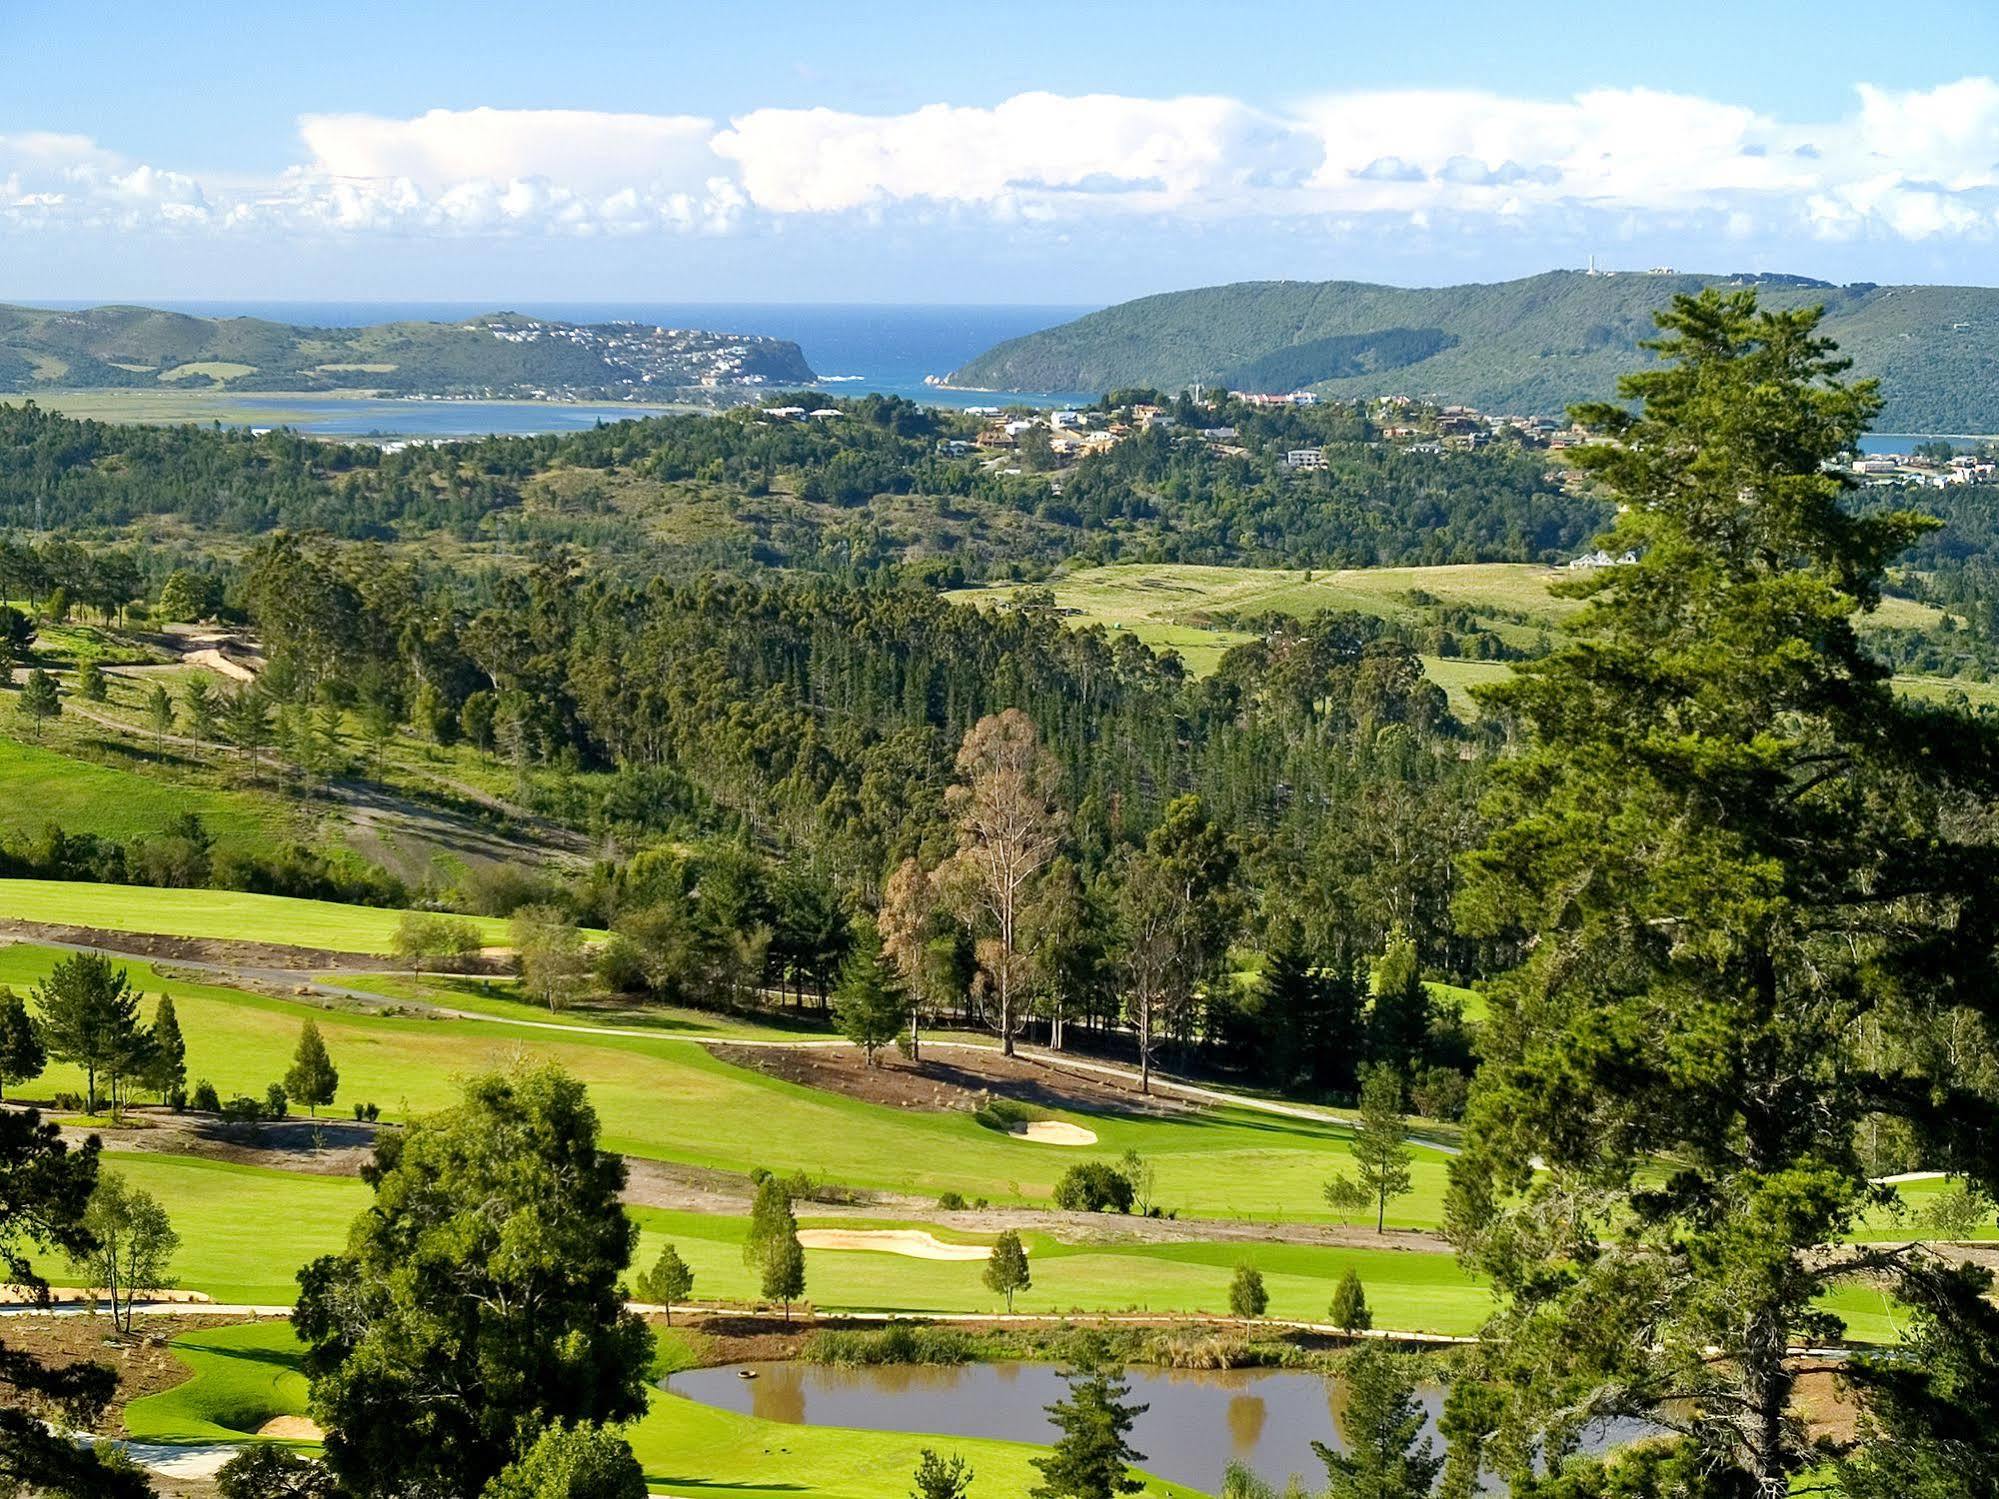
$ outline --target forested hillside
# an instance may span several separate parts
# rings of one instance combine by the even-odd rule
[[[955,371],[952,383],[973,388],[1106,390],[1139,384],[1174,390],[1196,381],[1250,390],[1313,388],[1341,396],[1408,394],[1521,414],[1559,414],[1571,402],[1608,397],[1632,361],[1634,344],[1652,333],[1652,316],[1679,294],[1741,278],[1557,271],[1509,282],[1436,288],[1404,288],[1349,282],[1253,282],[1140,298],[1001,345]],[[1999,431],[1999,290],[1976,287],[1833,285],[1773,276],[1757,282],[1764,305],[1777,309],[1824,305],[1826,330],[1861,373],[1883,379],[1883,430],[1919,432]]]
[[[141,307],[113,306],[71,311],[0,305],[0,392],[46,388],[221,388],[249,391],[377,390],[405,394],[614,396],[638,390],[655,395],[678,388],[810,381],[814,376],[796,343],[761,336],[619,324],[574,325],[499,312],[458,323],[404,322],[355,327],[302,327],[249,317],[207,318]]]

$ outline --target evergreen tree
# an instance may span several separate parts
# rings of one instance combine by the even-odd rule
[[[304,1344],[312,1416],[326,1429],[326,1460],[345,1489],[360,1495],[476,1493],[553,1426],[629,1420],[643,1414],[652,1340],[644,1322],[624,1308],[620,1286],[638,1234],[620,1203],[626,1175],[621,1159],[599,1148],[597,1121],[580,1084],[551,1066],[473,1078],[453,1108],[380,1135],[364,1177],[376,1200],[355,1220],[344,1251],[303,1268],[293,1324]]]
[[[664,1245],[654,1265],[641,1276],[636,1287],[638,1299],[663,1307],[666,1323],[671,1326],[672,1307],[675,1302],[685,1301],[694,1286],[694,1273],[678,1253],[675,1246],[670,1243]]]
[[[645,1499],[648,1492],[643,1470],[623,1435],[608,1426],[587,1423],[572,1426],[550,1425],[543,1430],[526,1452],[480,1491],[479,1499]]]
[[[0,983],[0,1084],[12,1086],[29,1081],[41,1074],[46,1065],[46,1055],[35,1025],[19,995],[9,986]]]
[[[1093,1362],[1066,1375],[1067,1397],[1044,1408],[1062,1434],[1047,1456],[1033,1460],[1044,1481],[1030,1491],[1034,1499],[1114,1499],[1118,1495],[1142,1492],[1144,1484],[1128,1471],[1145,1457],[1130,1447],[1127,1439],[1135,1422],[1149,1406],[1125,1402],[1130,1390],[1117,1368]]]
[[[1246,1260],[1236,1266],[1230,1287],[1229,1300],[1231,1315],[1241,1320],[1252,1320],[1264,1316],[1268,1306],[1268,1294],[1261,1271]]]
[[[284,1087],[290,1101],[307,1103],[310,1113],[316,1118],[316,1107],[332,1104],[337,1094],[339,1075],[326,1049],[315,1021],[307,1020],[303,1024],[293,1061],[285,1076]]]
[[[1371,983],[1372,995],[1367,1024],[1367,1051],[1374,1065],[1390,1067],[1405,1082],[1425,1065],[1429,1051],[1429,1030],[1432,1006],[1429,992],[1422,980],[1416,945],[1399,926],[1391,935],[1386,952],[1375,962]]]
[[[1422,1436],[1426,1413],[1414,1394],[1414,1381],[1404,1370],[1399,1356],[1381,1344],[1365,1344],[1348,1356],[1340,1371],[1347,1400],[1338,1420],[1343,1451],[1315,1441],[1312,1446],[1328,1470],[1327,1499],[1429,1499],[1444,1460],[1434,1455],[1431,1440]]]
[[[1009,1230],[1002,1233],[995,1242],[983,1270],[983,1282],[989,1290],[1005,1295],[1008,1313],[1012,1314],[1016,1292],[1032,1288],[1031,1273],[1023,1242],[1017,1231]]]
[[[1377,1063],[1365,1069],[1362,1078],[1358,1124],[1349,1148],[1356,1168],[1354,1177],[1336,1176],[1325,1188],[1326,1201],[1338,1211],[1347,1211],[1370,1202],[1377,1208],[1377,1233],[1385,1232],[1385,1212],[1388,1201],[1412,1191],[1410,1164],[1414,1154],[1406,1144],[1407,1130],[1402,1118],[1402,1085],[1393,1067]]]
[[[61,715],[62,707],[55,680],[46,670],[38,667],[31,671],[19,691],[18,708],[29,720],[36,738],[39,742],[44,722]]]
[[[86,1113],[96,1113],[99,1076],[115,1077],[138,1056],[141,1039],[138,992],[132,990],[127,972],[102,953],[86,952],[61,959],[53,966],[47,980],[33,990],[44,1044],[51,1058],[82,1067],[86,1075]]]
[[[1328,1317],[1333,1325],[1349,1335],[1372,1329],[1371,1312],[1367,1304],[1362,1283],[1357,1271],[1349,1267],[1338,1282],[1329,1307]]]
[[[867,1067],[875,1067],[878,1049],[896,1040],[908,1013],[908,1003],[893,967],[884,957],[880,938],[872,922],[856,923],[852,945],[833,996],[835,1020],[844,1036],[863,1050]]]
[[[104,702],[108,692],[107,678],[94,657],[86,657],[79,665],[75,673],[77,694],[85,700],[92,702]]]
[[[948,1462],[932,1449],[924,1447],[919,1454],[919,1462],[913,1476],[913,1488],[908,1499],[967,1499],[974,1472],[962,1457],[954,1455]]]
[[[760,1289],[765,1300],[782,1302],[785,1323],[788,1327],[791,1302],[803,1298],[806,1287],[806,1268],[803,1248],[794,1226],[791,1232],[775,1240],[770,1246],[763,1259]]]
[[[180,1094],[185,1084],[186,1074],[184,1037],[178,1023],[176,1009],[170,996],[162,994],[157,1004],[151,1031],[151,1041],[142,1082],[159,1095],[163,1103],[170,1102]]]
[[[153,733],[156,759],[164,759],[164,737],[174,729],[175,711],[172,698],[163,684],[155,683],[149,691],[146,701],[147,718]]]
[[[1725,1492],[1781,1493],[1822,1458],[1793,1412],[1790,1346],[1840,1336],[1819,1300],[1840,1276],[1904,1274],[1904,1256],[1850,1240],[1860,1215],[1879,1198],[1855,1146],[1864,1120],[1903,1129],[1924,1163],[1999,1187],[1999,1105],[1925,1036],[1937,1023],[1989,1028],[1998,1011],[1999,851],[1982,826],[1999,789],[1999,726],[1899,697],[1855,627],[1878,602],[1885,567],[1928,523],[1902,510],[1852,510],[1835,454],[1855,449],[1879,402],[1871,382],[1848,383],[1814,310],[1762,312],[1753,293],[1705,293],[1661,313],[1660,361],[1620,385],[1625,402],[1575,413],[1610,440],[1577,449],[1575,462],[1618,506],[1606,550],[1635,557],[1568,586],[1585,599],[1571,641],[1491,693],[1530,745],[1502,767],[1486,846],[1468,861],[1460,915],[1467,932],[1516,943],[1522,966],[1494,984],[1462,1157],[1454,1159],[1446,1225],[1470,1267],[1491,1277],[1501,1306],[1477,1353],[1504,1418],[1498,1451],[1563,1448],[1588,1409],[1644,1418],[1669,1397],[1701,1418],[1659,1449]]]

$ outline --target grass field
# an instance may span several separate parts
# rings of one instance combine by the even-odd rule
[[[94,927],[108,930],[196,938],[251,941],[374,955],[389,953],[401,913],[395,910],[232,891],[159,888],[45,880],[0,880],[0,914],[23,920]],[[504,945],[509,941],[507,923],[495,918],[469,917],[489,945]]]
[[[1031,1461],[1041,1450],[1023,1444],[778,1424],[715,1409],[671,1394],[654,1392],[649,1411],[627,1431],[654,1493],[705,1497],[719,1492],[759,1499],[903,1499],[921,1449],[927,1444],[964,1455],[976,1470],[971,1499],[1016,1499],[1040,1481]],[[125,1412],[129,1431],[139,1439],[169,1442],[240,1441],[274,1417],[305,1414],[307,1389],[298,1369],[300,1348],[287,1323],[266,1322],[185,1334],[171,1345],[193,1376],[177,1388],[134,1402]],[[1154,1480],[1145,1493],[1176,1499],[1196,1499],[1191,1490]]]
[[[1511,645],[1530,649],[1581,606],[1579,601],[1553,596],[1549,586],[1571,574],[1537,564],[1505,563],[1322,571],[1171,564],[1133,563],[1079,570],[1047,584],[1071,625],[1129,632],[1156,649],[1174,649],[1197,676],[1214,670],[1227,648],[1252,638],[1218,617],[1276,613],[1306,618],[1325,609],[1370,614],[1405,626],[1437,622],[1439,607],[1467,609],[1488,629]],[[1476,712],[1467,688],[1505,674],[1504,663],[1425,656],[1425,673],[1446,690],[1454,713],[1468,718]],[[1883,626],[1917,628],[1937,623],[1937,609],[1889,596],[1871,618]],[[963,589],[947,596],[959,602],[985,606],[1011,598],[1017,587]],[[1976,701],[1999,701],[1999,689],[1951,682],[1911,690],[1939,692],[1962,684]]]
[[[227,849],[267,843],[272,830],[288,819],[288,810],[266,793],[217,789],[80,759],[15,738],[0,737],[0,835],[19,838],[39,835],[51,821],[73,834],[91,834],[123,841],[157,832],[182,813],[198,814],[219,848]]]

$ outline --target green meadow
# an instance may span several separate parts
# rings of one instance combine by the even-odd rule
[[[654,1392],[648,1412],[627,1432],[654,1493],[704,1497],[719,1492],[759,1499],[903,1499],[922,1447],[935,1446],[966,1456],[976,1471],[971,1499],[1016,1499],[1040,1481],[1032,1462],[1041,1449],[1018,1443],[783,1425],[719,1410],[665,1392]],[[136,1401],[125,1412],[130,1434],[143,1440],[193,1443],[242,1440],[274,1417],[306,1413],[306,1388],[298,1369],[301,1350],[287,1323],[265,1322],[185,1334],[171,1346],[192,1377],[174,1389]],[[1171,1499],[1197,1499],[1192,1490],[1153,1479],[1145,1493]]]
[[[39,835],[51,821],[71,834],[90,834],[122,841],[159,832],[178,815],[198,814],[221,849],[255,846],[290,816],[289,810],[268,793],[222,789],[197,783],[166,780],[156,775],[76,756],[14,738],[0,736],[0,836],[21,838]],[[0,899],[0,913],[12,913]]]
[[[374,955],[389,953],[402,913],[396,910],[234,891],[164,888],[50,880],[0,879],[0,915],[31,921],[181,937],[270,943]],[[489,945],[504,945],[509,941],[507,923],[496,918],[468,917]]]

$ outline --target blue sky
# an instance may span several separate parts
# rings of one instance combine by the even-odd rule
[[[125,4],[0,0],[0,297],[1102,301],[1180,286],[1256,277],[1380,279],[1413,284],[1496,278],[1578,263],[1801,271],[1834,279],[1989,281],[1999,211],[1999,7],[1904,2],[1885,28],[1879,4],[1533,5],[1287,3],[703,4]]]

